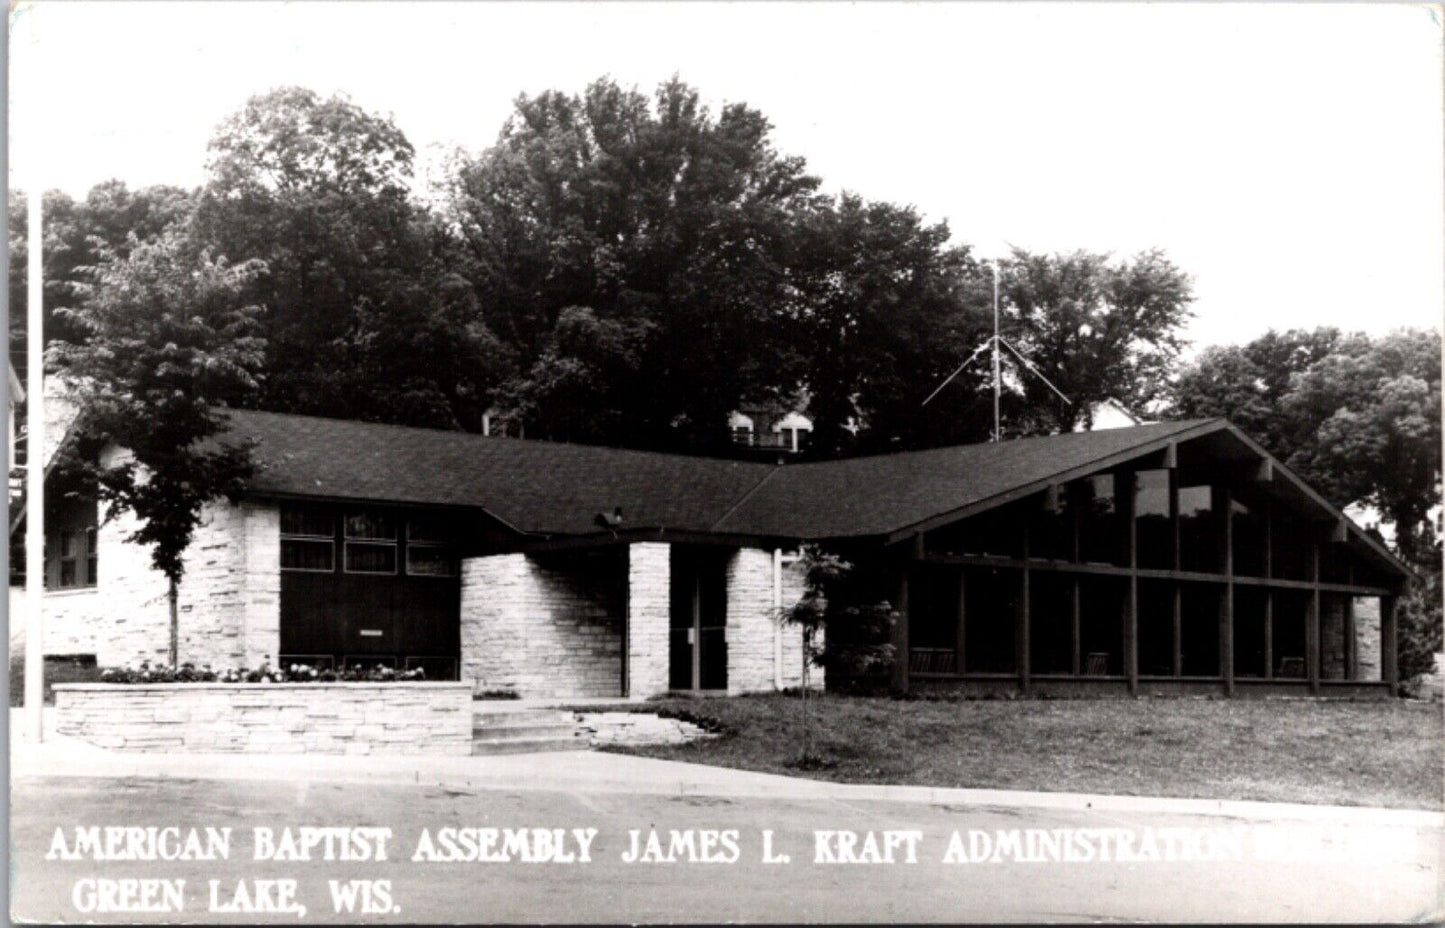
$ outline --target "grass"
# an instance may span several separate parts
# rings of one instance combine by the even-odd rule
[[[1174,699],[1106,700],[907,700],[829,695],[810,701],[815,761],[801,765],[800,705],[796,696],[658,700],[637,708],[694,721],[724,736],[680,746],[609,748],[624,753],[835,781],[1220,799],[1237,799],[1441,810],[1442,806],[1442,712],[1438,704],[1396,700],[1373,701]]]
[[[99,670],[93,658],[52,657],[45,658],[44,689],[43,703],[50,706],[54,701],[52,686],[59,683],[80,683],[99,682]],[[18,708],[23,702],[25,660],[22,655],[10,658],[9,667],[9,706]]]

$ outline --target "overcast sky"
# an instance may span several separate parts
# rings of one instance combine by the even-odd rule
[[[1440,22],[1429,8],[1382,5],[1304,6],[961,4],[677,4],[24,3],[11,11],[12,183],[22,186],[38,164],[42,183],[77,195],[113,176],[132,184],[200,184],[212,128],[250,95],[287,83],[346,93],[366,109],[389,112],[428,161],[445,146],[484,147],[493,140],[516,95],[554,88],[575,92],[603,73],[647,91],[676,72],[714,104],[744,100],[771,118],[780,150],[803,156],[828,187],[915,206],[987,255],[1014,245],[1037,250],[1095,249],[1123,254],[1158,245],[1195,277],[1197,300],[1189,335],[1199,344],[1246,340],[1265,329],[1326,324],[1378,332],[1402,325],[1439,326],[1445,299]],[[28,121],[37,103],[41,129]]]

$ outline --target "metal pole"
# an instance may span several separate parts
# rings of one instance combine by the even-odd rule
[[[43,583],[45,570],[43,493],[45,454],[43,380],[42,191],[32,185],[28,204],[27,327],[27,383],[26,540],[26,593],[27,629],[24,692],[24,710],[31,738],[35,742],[43,741],[43,680],[44,664]]]
[[[993,389],[993,407],[994,419],[993,442],[1001,442],[1000,409],[1001,377],[1000,366],[999,337],[999,266],[996,258],[993,262],[993,325],[994,331],[992,343]]]

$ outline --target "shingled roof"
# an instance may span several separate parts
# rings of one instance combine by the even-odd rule
[[[517,530],[531,534],[582,534],[597,531],[596,515],[622,508],[626,526],[706,531],[773,470],[771,465],[600,447],[484,436],[471,433],[402,427],[346,420],[235,410],[229,412],[232,435],[257,441],[254,456],[260,466],[249,487],[256,494],[482,508]]]
[[[229,410],[232,435],[255,441],[258,470],[249,487],[255,494],[482,508],[522,533],[547,535],[587,534],[597,531],[596,514],[622,508],[625,527],[801,539],[872,536],[889,533],[1068,470],[1089,465],[1220,420],[1169,423],[814,463],[778,465],[540,441],[265,412]]]
[[[659,531],[794,541],[853,538],[895,538],[1127,460],[1176,442],[1227,431],[1261,455],[1265,452],[1222,419],[1194,420],[813,463],[777,465],[509,438],[285,414],[231,410],[231,435],[255,441],[259,467],[248,488],[255,495],[466,507],[484,510],[520,533],[545,537],[590,535],[600,532],[597,514],[623,510],[622,531]],[[1409,570],[1350,522],[1354,539],[1402,570]],[[1343,521],[1344,515],[1299,483],[1312,501]]]
[[[1222,420],[1193,420],[944,448],[779,467],[749,497],[714,527],[720,531],[739,534],[831,538],[887,535],[1080,468],[1106,464],[1109,459],[1216,423],[1223,426]]]

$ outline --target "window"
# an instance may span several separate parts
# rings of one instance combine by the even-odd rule
[[[1086,478],[1075,484],[1080,515],[1080,555],[1082,561],[1117,565],[1122,559],[1122,530],[1116,500],[1115,478],[1113,474],[1101,474]]]
[[[345,569],[347,573],[392,575],[397,573],[397,523],[395,518],[387,513],[371,511],[348,512],[345,521]]]
[[[305,505],[283,506],[281,517],[281,569],[289,571],[334,572],[335,518],[332,512],[321,507]]]
[[[409,575],[422,576],[449,577],[455,576],[457,572],[455,557],[451,546],[452,534],[448,525],[444,519],[431,516],[420,516],[409,519],[407,525],[407,541],[406,570]]]
[[[58,556],[53,563],[57,563],[53,580],[57,589],[71,589],[95,586],[97,557],[95,535],[96,531],[94,527],[87,529],[65,530],[58,533]],[[48,584],[52,578],[47,578]]]
[[[60,534],[60,565],[59,584],[60,588],[75,587],[80,585],[77,579],[77,556],[80,545],[81,533],[70,531],[65,531]]]

